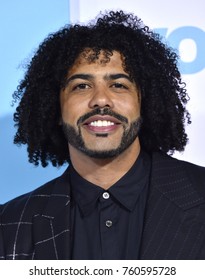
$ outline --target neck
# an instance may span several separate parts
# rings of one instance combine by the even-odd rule
[[[125,175],[132,166],[136,160],[139,155],[140,150],[140,146],[138,138],[137,138],[132,145],[121,154],[115,158],[107,159],[97,159],[89,157],[83,153],[79,151],[72,146],[69,145],[70,158],[73,166],[76,171],[85,179],[90,182],[103,188],[103,189],[107,189],[120,179],[124,175]]]

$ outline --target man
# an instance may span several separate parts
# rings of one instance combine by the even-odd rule
[[[188,97],[177,67],[177,55],[161,42],[159,36],[151,31],[135,16],[118,11],[109,13],[100,17],[97,21],[86,26],[75,25],[66,27],[56,33],[49,36],[40,46],[33,58],[22,81],[14,95],[14,100],[21,100],[13,118],[18,129],[14,140],[15,144],[27,144],[29,161],[37,166],[40,162],[44,167],[50,162],[57,167],[69,162],[69,167],[62,176],[27,194],[21,196],[1,206],[0,259],[205,259],[205,168],[174,159],[168,155],[176,151],[183,151],[188,141],[184,128],[185,124],[190,122],[190,117],[185,107]]]

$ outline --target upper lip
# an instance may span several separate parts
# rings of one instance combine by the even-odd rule
[[[107,115],[101,116],[103,115],[97,115],[90,117],[88,119],[87,118],[83,124],[85,124],[83,125],[90,124],[92,122],[100,120],[103,121],[108,121],[112,122],[116,124],[120,124],[121,123],[117,118]]]

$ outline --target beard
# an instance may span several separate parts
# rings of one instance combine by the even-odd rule
[[[127,127],[128,121],[125,117],[111,111],[98,109],[81,117],[80,117],[77,123],[78,127],[78,131],[71,125],[62,121],[62,127],[65,137],[69,144],[78,150],[90,157],[98,159],[105,159],[112,158],[116,157],[125,151],[135,140],[138,137],[142,122],[142,118],[140,116],[135,120]],[[100,150],[100,151],[93,149],[87,148],[85,143],[81,132],[80,125],[83,121],[92,116],[96,115],[96,114],[113,116],[119,120],[124,122],[123,127],[123,132],[120,143],[119,143],[118,147],[112,149]],[[108,134],[96,134],[96,137],[108,137]]]

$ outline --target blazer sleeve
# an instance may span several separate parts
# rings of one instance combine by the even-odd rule
[[[3,228],[1,220],[1,215],[0,218],[0,260],[4,260],[5,258],[4,249],[3,234]],[[2,211],[2,205],[0,205],[0,215]]]

